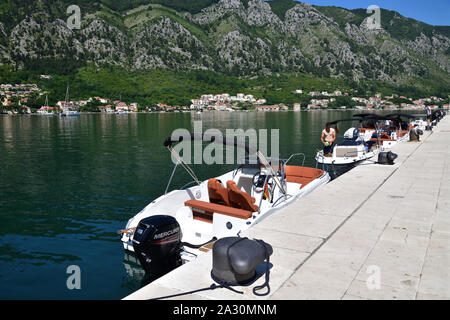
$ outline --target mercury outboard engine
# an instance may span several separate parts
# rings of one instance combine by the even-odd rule
[[[397,160],[398,156],[398,155],[393,153],[390,151],[388,152],[381,152],[378,157],[378,164],[387,165],[393,165],[396,158]]]
[[[152,276],[161,276],[171,271],[181,265],[181,254],[182,243],[181,241],[182,235],[180,226],[174,217],[161,215],[159,216],[153,216],[143,219],[136,228],[133,239],[133,246],[134,250],[137,255],[140,262],[146,273]]]

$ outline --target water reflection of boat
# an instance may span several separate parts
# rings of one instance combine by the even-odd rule
[[[143,287],[151,282],[156,279],[151,279],[145,271],[140,264],[139,260],[134,252],[125,251],[123,261],[123,263],[127,276],[124,280],[124,286],[130,287],[130,289],[134,289],[138,287]]]
[[[241,232],[250,228],[300,198],[329,182],[330,176],[322,170],[290,164],[296,156],[305,158],[303,154],[295,154],[286,160],[267,158],[260,152],[243,143],[239,143],[232,139],[193,134],[188,136],[171,137],[166,140],[165,145],[174,158],[178,160],[164,194],[127,222],[126,229],[121,231],[124,248],[137,254],[140,262],[150,274],[164,274],[184,263],[191,261],[201,254],[211,250],[211,243],[217,239],[230,236],[235,236]],[[250,156],[255,156],[254,162],[247,160],[233,171],[203,182],[199,181],[192,169],[183,161],[178,153],[172,148],[173,144],[181,141],[196,141],[213,142],[245,149]],[[171,182],[179,165],[185,169],[194,180],[179,190],[169,191]],[[192,184],[196,185],[188,188]]]
[[[145,276],[146,275],[144,270],[141,266],[138,259],[135,254],[126,251],[124,255],[124,259],[123,262],[128,276],[132,278],[142,280]]]
[[[66,111],[63,107],[63,112],[62,110],[61,116],[70,117],[75,117],[80,116],[80,113],[75,110],[71,110],[67,109]]]

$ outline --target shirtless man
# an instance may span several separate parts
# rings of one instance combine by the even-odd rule
[[[330,123],[326,123],[326,128],[322,131],[321,140],[324,146],[323,151],[325,157],[332,157],[333,151],[333,145],[336,139],[336,130],[330,127]]]

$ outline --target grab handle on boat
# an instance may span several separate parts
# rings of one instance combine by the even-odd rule
[[[131,228],[129,229],[123,230],[119,230],[117,233],[121,235],[124,234],[130,235],[134,233],[135,230],[136,232],[136,228]]]

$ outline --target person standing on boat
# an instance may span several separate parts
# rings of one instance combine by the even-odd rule
[[[432,115],[432,111],[430,106],[428,106],[426,107],[427,115],[427,121],[428,127],[431,127],[431,121]]]
[[[336,139],[336,130],[332,128],[331,129],[330,123],[326,123],[326,127],[325,128],[322,132],[321,139],[322,143],[324,146],[323,153],[325,157],[332,157],[334,145],[334,143]]]

